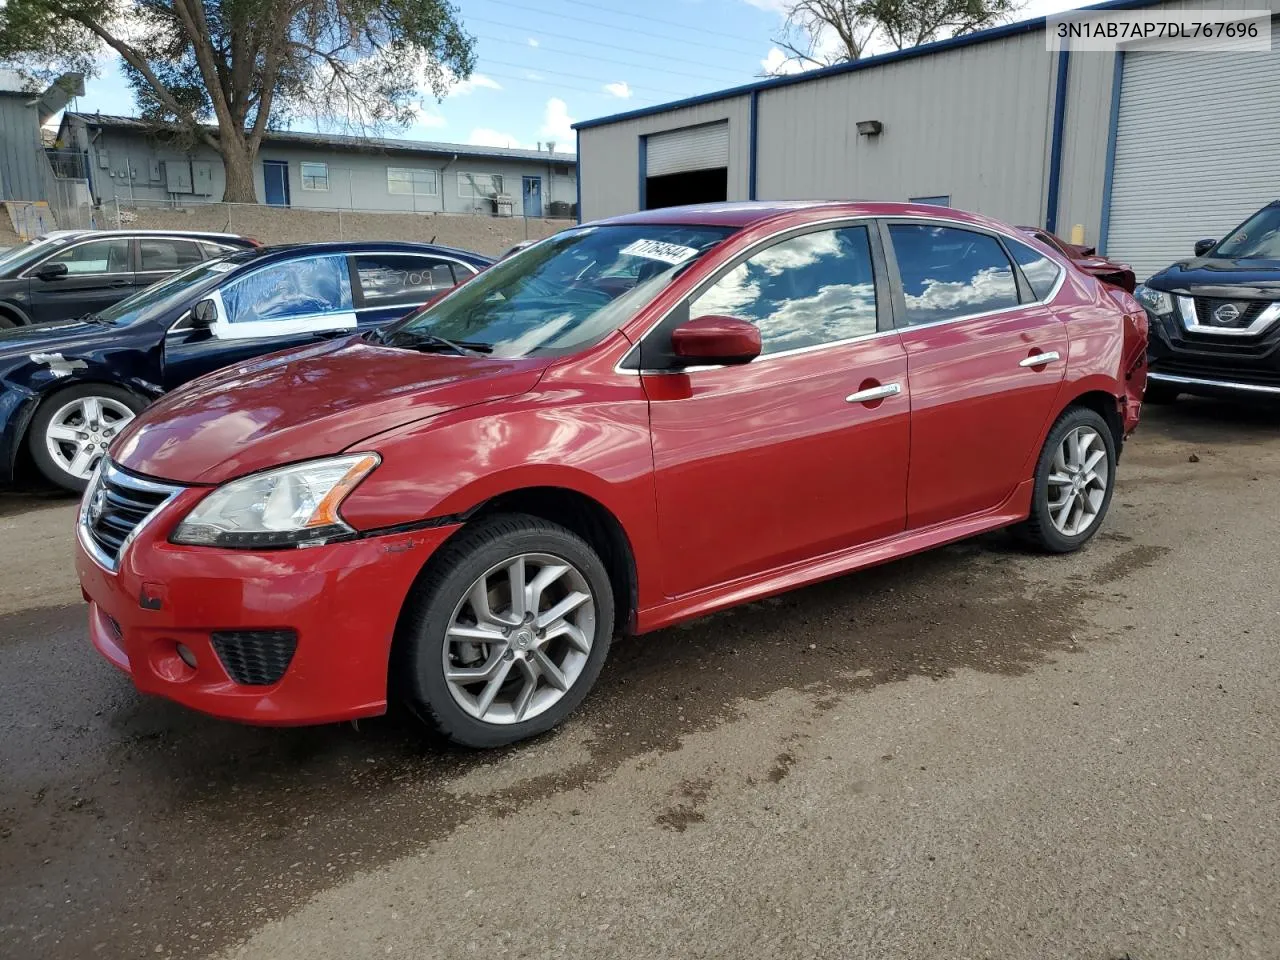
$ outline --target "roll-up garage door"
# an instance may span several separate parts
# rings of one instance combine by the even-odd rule
[[[1192,256],[1195,239],[1221,236],[1265,204],[1280,197],[1280,52],[1127,53],[1124,59],[1107,248],[1108,255],[1132,264],[1140,281],[1177,260]]]
[[[690,171],[727,167],[729,150],[728,122],[724,121],[650,135],[646,139],[646,177],[657,177]]]

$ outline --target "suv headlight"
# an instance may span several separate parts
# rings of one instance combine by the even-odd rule
[[[217,488],[190,511],[170,537],[172,543],[245,548],[267,548],[317,544],[355,532],[339,515],[339,506],[356,485],[381,462],[375,453],[362,453],[296,464],[237,479]]]
[[[1166,316],[1174,313],[1174,304],[1171,296],[1166,292],[1153,289],[1143,284],[1139,284],[1135,289],[1134,296],[1149,312],[1156,316]]]

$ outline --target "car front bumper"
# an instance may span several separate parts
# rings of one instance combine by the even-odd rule
[[[104,568],[86,549],[83,533],[77,537],[76,567],[85,599],[89,602],[89,632],[93,644],[109,661],[128,674],[141,692],[162,696],[209,715],[255,724],[274,725],[318,724],[380,714],[387,706],[389,660],[395,627],[412,583],[429,557],[457,527],[439,527],[389,534],[310,548],[258,552],[174,545],[166,540],[170,529],[200,494],[190,490],[170,503],[125,550],[115,572]],[[224,663],[213,637],[291,634],[296,638],[287,667],[275,682],[253,685],[233,680],[236,663]]]
[[[1150,384],[1186,393],[1207,396],[1243,396],[1280,398],[1280,322],[1253,334],[1244,335],[1198,329],[1190,330],[1177,313],[1158,317],[1148,312],[1150,334],[1148,356],[1148,380]]]

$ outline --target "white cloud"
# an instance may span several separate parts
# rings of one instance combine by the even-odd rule
[[[785,16],[789,8],[793,5],[794,0],[743,0],[749,5],[762,10],[778,13],[781,16]]]
[[[625,99],[632,97],[633,91],[625,81],[609,83],[604,85],[604,90],[614,97]]]
[[[521,142],[519,138],[507,133],[487,128],[474,128],[467,141],[470,145],[505,148],[524,148],[527,146]]]
[[[538,73],[534,71],[526,71],[526,78],[531,81],[538,82],[545,79],[544,75]]]
[[[413,125],[428,128],[437,128],[447,126],[447,120],[438,113],[431,112],[423,102],[418,102],[413,105]]]
[[[801,72],[805,69],[804,65],[794,60],[788,60],[787,54],[775,45],[769,51],[767,57],[760,61],[765,73],[772,75],[781,74],[788,74]]]
[[[553,97],[547,100],[544,117],[544,122],[540,130],[543,137],[555,141],[560,150],[570,149],[575,137],[571,126],[574,121],[568,114],[567,103],[562,99]]]
[[[528,45],[535,48],[539,47],[540,43],[537,39],[533,37],[529,37],[527,40]]]
[[[449,95],[467,95],[480,88],[498,90],[503,89],[500,83],[494,79],[484,74],[476,72],[471,75],[469,79],[451,82],[449,91]]]

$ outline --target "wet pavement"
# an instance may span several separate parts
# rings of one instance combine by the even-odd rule
[[[1204,603],[1178,581],[1196,575],[1198,558],[1224,554],[1273,571],[1274,510],[1257,524],[1226,518],[1280,500],[1280,414],[1222,404],[1187,403],[1151,412],[1120,463],[1121,482],[1106,529],[1086,552],[1064,560],[1026,554],[998,533],[642,638],[618,641],[592,698],[564,729],[533,743],[497,753],[473,754],[431,742],[404,716],[312,729],[254,729],[202,717],[160,700],[143,698],[86,644],[83,607],[69,573],[73,503],[38,493],[0,496],[0,561],[7,572],[0,603],[0,900],[0,954],[8,957],[203,956],[265,934],[252,956],[319,956],[308,911],[343,891],[353,915],[373,910],[377,877],[450,845],[463,860],[475,856],[479,873],[503,856],[468,838],[483,825],[513,824],[540,810],[573,827],[578,836],[690,838],[707,829],[708,810],[762,790],[796,789],[813,757],[792,733],[770,740],[791,696],[804,699],[806,738],[874,702],[891,715],[893,698],[911,694],[922,730],[939,721],[930,707],[974,678],[1012,698],[1028,685],[1074,682],[1110,657],[1105,676],[1139,695],[1148,680],[1145,643],[1168,644],[1169,630],[1149,631],[1156,614],[1196,624]],[[1235,581],[1241,597],[1231,635],[1260,645],[1254,677],[1276,670],[1274,577],[1253,575]],[[681,752],[769,760],[746,780],[696,776],[664,783],[665,767],[679,767]],[[633,777],[670,797],[644,811],[586,816],[593,799]],[[988,714],[986,701],[969,715],[946,716],[958,739],[972,729],[1022,731],[1019,715],[1007,709]],[[466,943],[432,944],[420,927],[386,943],[386,951],[417,946],[419,956],[468,954]],[[513,953],[575,955],[573,941],[529,935],[501,940]],[[1280,760],[1259,770],[1253,753],[1241,767],[1241,789],[1275,793]],[[1060,763],[1060,786],[1094,776],[1087,752]],[[634,942],[609,941],[596,955],[643,955]],[[1265,707],[1256,733],[1273,743],[1278,711]],[[1228,760],[1239,731],[1206,731]],[[796,889],[841,859],[802,864]],[[760,917],[724,916],[725,929],[755,929]],[[872,718],[859,737],[873,743],[883,733]],[[724,954],[684,939],[690,956]],[[384,955],[380,938],[363,937],[369,955]],[[996,947],[1018,942],[1013,920],[1006,940],[994,929]],[[1152,841],[1137,829],[1115,843]],[[773,884],[785,884],[789,866],[780,861]],[[839,761],[839,748],[825,743],[822,756]],[[712,928],[707,944],[732,942]],[[1158,956],[1179,955],[1177,937]]]

